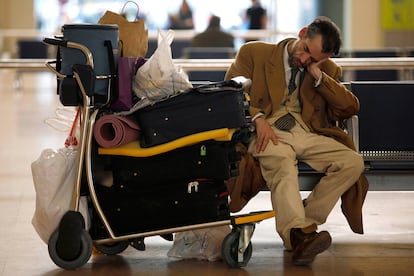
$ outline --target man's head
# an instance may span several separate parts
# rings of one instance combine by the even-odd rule
[[[215,15],[213,15],[210,19],[208,28],[220,28],[220,21],[221,21],[220,17],[219,17]]]
[[[327,17],[317,17],[312,23],[308,25],[306,34],[304,35],[308,38],[311,39],[317,35],[322,35],[322,52],[327,54],[334,55],[338,54],[341,46],[341,36],[340,31],[336,24]]]
[[[340,31],[336,24],[326,17],[318,17],[310,24],[300,30],[298,39],[291,48],[289,52],[289,61],[291,66],[304,67],[312,62],[316,62],[334,55],[338,54],[341,46],[341,42]]]

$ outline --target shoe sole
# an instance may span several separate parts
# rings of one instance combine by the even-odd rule
[[[313,261],[317,255],[323,252],[329,248],[332,242],[332,239],[329,233],[325,231],[321,231],[318,235],[316,239],[306,246],[306,248],[302,251],[300,256],[296,258],[294,258],[294,264],[300,266],[307,265],[313,262]]]

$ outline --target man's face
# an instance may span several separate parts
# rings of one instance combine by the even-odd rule
[[[303,68],[313,62],[317,62],[323,59],[330,57],[332,55],[329,53],[322,53],[322,35],[316,35],[311,39],[304,37],[300,38],[293,46],[292,52],[289,56],[289,64],[293,67],[301,67]]]

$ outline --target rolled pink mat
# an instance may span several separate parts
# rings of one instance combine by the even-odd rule
[[[98,144],[102,147],[107,148],[111,148],[120,146],[126,144],[135,140],[139,139],[140,135],[140,129],[137,123],[133,118],[119,115],[114,115],[104,115],[97,120],[94,127],[94,137]]]

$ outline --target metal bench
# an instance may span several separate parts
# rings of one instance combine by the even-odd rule
[[[347,120],[346,129],[353,140],[365,163],[365,172],[370,184],[370,190],[403,191],[414,190],[414,128],[411,124],[414,120],[414,81],[355,81],[349,83],[349,89],[358,97],[361,106],[359,114]],[[300,189],[304,191],[311,190],[323,175],[314,171],[306,164],[299,162],[299,177]]]
[[[357,126],[358,135],[356,137],[359,151],[364,158],[366,170],[366,175],[370,183],[370,190],[414,190],[414,128],[411,126],[414,119],[414,81],[356,81],[350,83],[351,91],[359,98],[361,107],[358,115]]]

